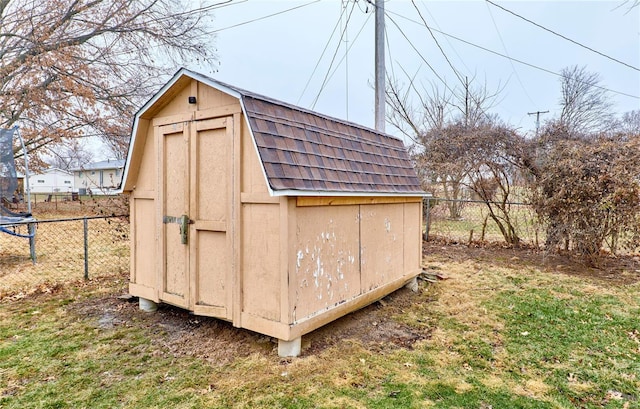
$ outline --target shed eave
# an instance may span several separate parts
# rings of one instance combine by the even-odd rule
[[[278,197],[281,196],[289,196],[293,197],[298,196],[311,196],[334,197],[424,197],[431,197],[431,193],[421,192],[410,192],[406,193],[390,192],[362,192],[340,191],[296,190],[273,190],[272,196]]]
[[[126,162],[125,162],[123,174],[119,188],[116,190],[116,194],[120,194],[124,193],[127,183],[129,175],[130,167],[130,163],[132,156],[133,151],[139,122],[139,116],[142,111],[138,111],[134,117],[134,121],[132,127],[132,135],[130,139]],[[132,187],[129,187],[128,191],[132,191]]]

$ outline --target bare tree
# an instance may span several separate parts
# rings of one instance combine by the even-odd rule
[[[582,137],[599,133],[612,128],[613,122],[612,103],[608,97],[607,92],[601,85],[600,74],[587,72],[585,67],[572,66],[561,71],[561,97],[560,104],[562,108],[559,120],[562,126],[566,128],[572,137]]]
[[[133,111],[165,81],[166,76],[175,70],[176,64],[195,59],[208,61],[214,58],[213,36],[208,33],[206,23],[216,4],[189,10],[184,7],[188,3],[177,0],[0,0],[0,126],[7,127],[19,124],[30,152],[36,152],[43,147],[66,138],[91,135],[97,136],[117,145],[116,151],[125,152]]]
[[[83,147],[78,139],[69,139],[57,144],[47,146],[46,150],[49,157],[47,161],[51,166],[68,171],[75,168],[81,168],[91,162],[93,158],[92,154]]]
[[[409,85],[405,87],[398,85],[397,81],[388,81],[386,93],[388,105],[387,120],[396,128],[414,142],[411,151],[413,159],[425,189],[442,196],[446,199],[450,218],[459,219],[465,203],[460,201],[469,190],[469,177],[475,165],[475,157],[470,154],[477,131],[495,120],[486,113],[494,103],[499,92],[489,92],[486,86],[472,87],[472,81],[465,81],[461,88],[452,88],[445,84],[444,91],[432,84],[429,89],[416,86],[414,78],[409,78]]]
[[[640,110],[633,110],[623,114],[620,123],[620,131],[624,134],[631,136],[640,136]]]
[[[469,155],[473,158],[471,162],[473,166],[468,178],[470,188],[485,205],[488,211],[488,216],[496,225],[500,231],[506,243],[516,246],[520,245],[520,238],[517,226],[517,220],[513,217],[512,207],[514,184],[518,179],[525,158],[525,139],[506,125],[495,122],[487,124],[477,128],[473,136],[473,143],[469,147]]]

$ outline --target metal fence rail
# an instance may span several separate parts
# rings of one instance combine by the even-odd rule
[[[429,238],[440,238],[452,242],[467,243],[475,241],[488,242],[504,242],[504,238],[498,226],[491,218],[485,202],[470,200],[454,200],[438,198],[431,198],[425,201],[424,215],[425,219],[425,236]],[[523,243],[537,246],[544,241],[544,230],[538,221],[532,207],[524,203],[511,202],[506,204],[510,207],[510,217],[518,235]]]
[[[28,239],[0,233],[0,297],[32,291],[40,286],[74,281],[102,276],[124,276],[129,270],[129,221],[123,216],[90,216],[48,220],[38,220],[35,247],[37,262],[33,263],[30,256]],[[27,225],[17,225],[13,228],[19,231],[26,231]]]

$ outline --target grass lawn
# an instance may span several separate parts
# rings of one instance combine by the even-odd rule
[[[163,305],[156,314],[141,313],[135,303],[118,298],[126,289],[126,278],[96,280],[76,287],[52,288],[25,298],[0,300],[0,407],[5,408],[503,408],[640,408],[640,267],[634,259],[619,260],[599,270],[591,270],[567,260],[529,252],[495,248],[476,249],[429,244],[425,253],[425,266],[448,278],[433,284],[422,283],[418,294],[403,289],[372,305],[303,337],[303,356],[292,359],[278,358],[273,340],[217,320],[197,316]]]

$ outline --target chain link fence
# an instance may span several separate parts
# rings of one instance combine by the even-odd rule
[[[438,198],[430,198],[425,200],[424,210],[425,220],[425,237],[432,239],[439,238],[449,242],[463,243],[480,242],[505,242],[504,238],[498,226],[490,216],[487,206],[484,201],[464,200],[454,200]],[[509,207],[509,216],[518,236],[524,244],[529,244],[537,247],[544,242],[544,229],[538,222],[534,211],[531,206],[524,203],[513,202],[505,204]]]
[[[108,276],[121,277],[129,272],[129,222],[126,216],[86,216],[40,220],[36,220],[35,253],[36,261],[31,259],[29,239],[6,234],[0,234],[0,298],[30,293],[49,286],[92,278]],[[28,223],[14,224],[11,229],[20,234],[27,233]]]

